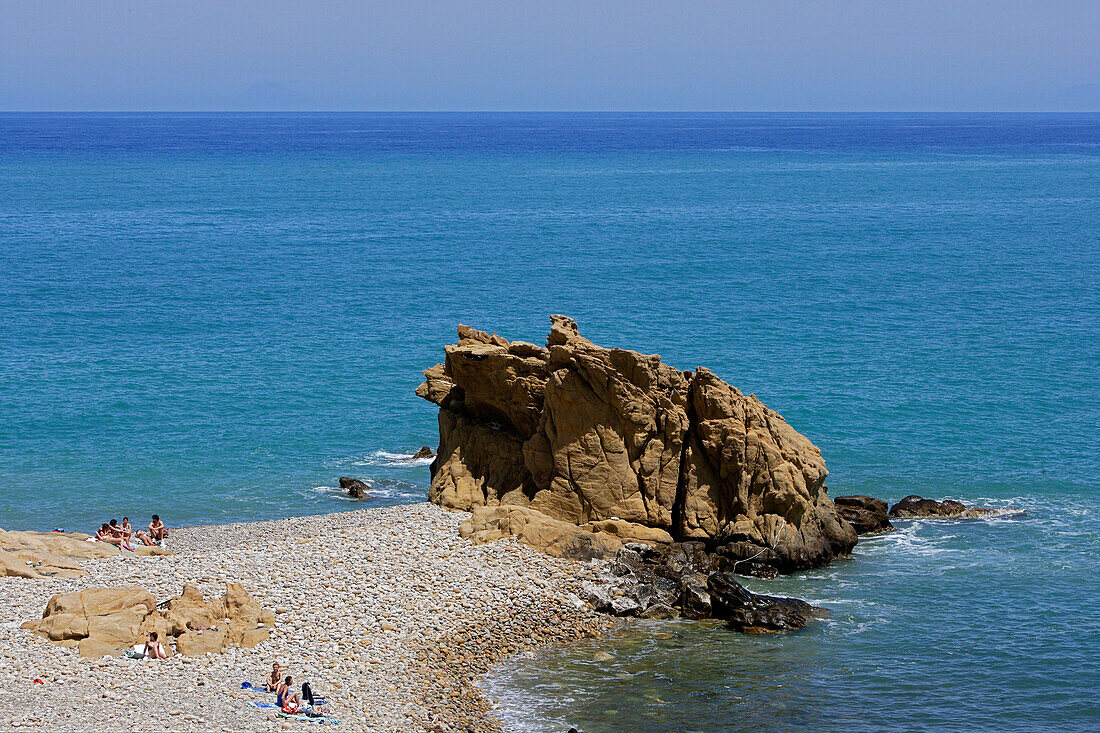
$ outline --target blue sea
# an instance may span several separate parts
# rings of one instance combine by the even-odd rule
[[[900,522],[896,534],[862,540],[850,560],[776,581],[746,580],[757,591],[795,594],[830,609],[830,618],[798,634],[759,638],[699,623],[634,624],[602,640],[513,659],[484,682],[512,731],[561,731],[573,724],[590,733],[721,731],[1100,731],[1100,115],[494,114],[2,114],[0,129],[0,527],[87,530],[110,518],[158,513],[173,525],[264,519],[354,508],[336,487],[339,475],[363,478],[376,488],[369,505],[423,501],[429,480],[426,462],[407,459],[419,446],[436,444],[435,409],[412,395],[422,369],[438,362],[460,323],[539,343],[554,312],[571,315],[592,341],[655,353],[681,368],[704,366],[766,402],[823,449],[832,494],[866,493],[894,501],[909,493],[1026,510],[1024,515],[964,522]],[[611,662],[592,662],[596,650],[615,654]]]

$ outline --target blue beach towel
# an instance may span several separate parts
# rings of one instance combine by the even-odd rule
[[[267,709],[278,709],[281,707],[275,703],[271,702],[264,702],[248,701],[248,705],[256,708]]]

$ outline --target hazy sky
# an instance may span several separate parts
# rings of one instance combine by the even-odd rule
[[[286,109],[419,110],[1100,110],[1100,0],[870,2],[765,0],[760,2],[488,0],[296,1],[0,0],[0,110]]]

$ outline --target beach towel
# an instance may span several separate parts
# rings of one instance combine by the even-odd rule
[[[248,701],[248,705],[256,708],[267,709],[279,709],[279,707],[276,703],[272,702],[266,702]]]
[[[280,712],[275,715],[281,718],[302,722],[310,722],[335,725],[335,724],[339,724],[339,720],[327,716],[311,717],[300,714],[288,714]]]

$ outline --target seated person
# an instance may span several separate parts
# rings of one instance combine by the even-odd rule
[[[117,520],[112,519],[109,524],[108,528],[112,535],[118,541],[114,543],[123,548],[131,550],[133,549],[129,542],[129,538],[118,524]]]
[[[280,685],[280,680],[281,676],[280,671],[280,666],[277,661],[272,665],[272,670],[264,684],[264,692],[275,692]]]
[[[154,659],[168,659],[167,654],[163,646],[159,640],[157,632],[150,632],[149,636],[144,648],[144,652],[146,657]]]
[[[128,517],[123,517],[122,523],[120,528],[124,539],[130,540],[133,535],[133,531],[129,521]]]
[[[112,532],[109,524],[103,523],[101,527],[95,534],[95,538],[100,541],[119,546],[122,544],[122,540]]]
[[[300,699],[298,694],[291,689],[293,682],[292,677],[288,675],[285,678],[283,684],[279,685],[276,691],[276,701],[279,706],[285,710],[297,710],[300,705]]]
[[[169,531],[160,519],[159,515],[153,514],[151,523],[148,526],[150,535],[154,542],[160,542],[167,538]]]

